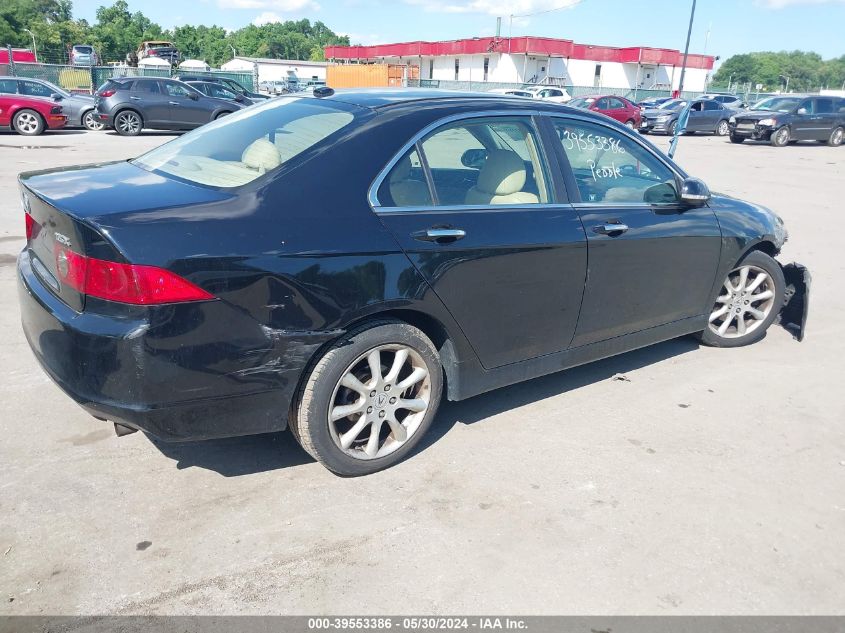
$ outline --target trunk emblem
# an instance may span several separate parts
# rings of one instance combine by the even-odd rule
[[[55,232],[54,235],[56,241],[60,244],[69,248],[71,247],[71,242],[70,238],[58,232]]]

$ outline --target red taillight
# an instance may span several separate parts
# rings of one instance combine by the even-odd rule
[[[28,242],[32,239],[35,235],[37,224],[34,219],[30,214],[25,212],[25,224],[26,238]]]
[[[113,89],[108,89],[102,91],[98,93],[98,96],[105,98],[106,98],[110,97],[114,95],[116,91]]]
[[[183,278],[165,269],[152,266],[125,264],[86,257],[64,248],[58,248],[56,255],[56,267],[63,282],[83,294],[111,301],[139,305],[152,305],[214,299],[214,296]]]

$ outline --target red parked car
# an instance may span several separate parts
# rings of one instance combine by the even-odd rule
[[[52,100],[48,99],[11,94],[0,94],[0,128],[10,128],[19,134],[29,136],[39,135],[46,129],[57,129],[65,126],[68,119],[62,112],[62,107]]]
[[[602,113],[624,124],[633,129],[639,128],[641,120],[641,110],[637,105],[622,97],[611,95],[603,96],[588,96],[572,99],[567,105]]]

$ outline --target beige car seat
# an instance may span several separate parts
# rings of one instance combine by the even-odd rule
[[[427,206],[432,204],[428,187],[426,183],[411,178],[412,164],[410,156],[405,156],[396,164],[389,177],[389,190],[395,206],[400,207]]]
[[[489,152],[485,163],[479,172],[477,184],[468,191],[465,198],[465,203],[469,205],[510,204],[535,204],[540,201],[535,194],[522,191],[526,181],[526,171],[524,162],[514,151],[498,149]]]
[[[261,138],[251,143],[244,151],[242,155],[241,162],[248,167],[264,173],[280,166],[282,162],[281,156],[275,145],[267,139]]]

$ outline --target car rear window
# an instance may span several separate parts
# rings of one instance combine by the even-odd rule
[[[92,47],[88,46],[74,46],[74,50],[77,52],[84,54],[90,54],[92,51]]]
[[[318,145],[350,124],[359,108],[338,102],[328,102],[313,98],[290,97],[271,101],[245,109],[202,127],[139,157],[133,163],[147,170],[160,172],[203,185],[218,187],[236,187],[246,184],[267,173],[277,169],[307,150]]]

